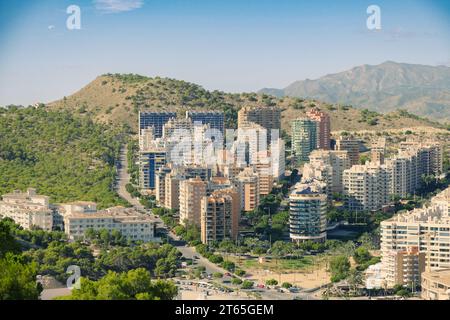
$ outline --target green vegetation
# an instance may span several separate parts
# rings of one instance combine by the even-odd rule
[[[283,284],[282,282],[282,287],[286,289],[290,289],[293,285],[292,284],[288,282],[284,282]]]
[[[142,268],[131,270],[125,273],[108,272],[106,276],[96,282],[85,278],[81,278],[81,285],[79,289],[74,289],[71,296],[58,298],[61,300],[171,300],[177,295],[178,290],[173,282],[162,280],[152,281],[150,272]]]
[[[349,275],[351,265],[347,257],[345,256],[337,256],[332,258],[330,262],[331,280],[333,282],[338,282],[347,278]]]
[[[266,285],[269,286],[274,286],[278,285],[278,281],[274,279],[270,279],[266,281]]]
[[[244,280],[241,286],[241,289],[245,290],[252,289],[254,285],[254,282],[248,280]]]
[[[115,176],[115,170],[114,165],[119,153],[120,146],[122,142],[117,132],[105,126],[98,125],[87,119],[76,118],[66,112],[47,112],[44,108],[23,108],[12,107],[8,109],[0,109],[0,195],[16,190],[25,190],[31,187],[36,188],[40,194],[49,195],[53,202],[66,202],[78,200],[95,201],[100,208],[126,204],[115,192],[111,191]]]
[[[8,220],[1,220],[0,223],[0,300],[37,300],[39,297],[42,290],[42,286],[36,282],[37,270],[37,265],[34,263],[27,263],[20,253],[20,246],[14,237],[11,222]]]

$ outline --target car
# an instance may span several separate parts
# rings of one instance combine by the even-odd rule
[[[198,256],[194,256],[194,259],[199,260],[201,258]]]
[[[233,276],[229,273],[225,273],[224,275],[228,277],[229,277]]]

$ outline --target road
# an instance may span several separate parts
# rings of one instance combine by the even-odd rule
[[[157,227],[164,230],[168,237],[169,242],[175,246],[183,255],[187,259],[193,259],[201,266],[206,267],[206,272],[211,274],[217,272],[226,273],[226,270],[210,262],[197,253],[193,247],[186,247],[186,243],[180,239],[167,228],[159,217],[154,217]],[[120,164],[117,169],[118,171],[116,187],[116,191],[119,195],[121,197],[127,201],[140,212],[149,214],[145,208],[139,203],[138,199],[132,197],[126,190],[126,186],[130,181],[130,176],[128,172],[128,163],[127,152],[128,148],[126,144],[121,148],[120,155]],[[198,255],[199,259],[195,259],[193,257]]]
[[[120,154],[120,159],[119,157],[120,164],[117,168],[118,173],[117,177],[117,181],[115,187],[116,191],[119,195],[121,197],[132,205],[141,212],[145,211],[145,208],[139,203],[138,199],[134,198],[127,192],[126,187],[127,184],[130,183],[130,176],[128,172],[128,161],[127,154],[128,146],[124,145],[121,149]]]

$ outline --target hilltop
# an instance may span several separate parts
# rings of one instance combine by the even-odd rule
[[[411,113],[445,122],[450,122],[450,68],[445,66],[430,66],[398,63],[390,61],[375,66],[364,65],[339,73],[325,76],[316,80],[297,81],[283,89],[275,89],[269,88],[263,89],[259,92],[281,97],[286,96],[316,99],[330,103],[336,103],[347,104],[383,113],[391,112],[400,109],[404,109]]]
[[[231,94],[218,91],[208,91],[198,85],[183,81],[165,78],[151,78],[138,75],[107,74],[97,78],[79,91],[72,95],[47,105],[50,110],[67,110],[75,114],[89,117],[98,122],[113,125],[127,125],[136,131],[139,110],[166,111],[182,112],[186,110],[225,110],[228,121],[227,127],[234,127],[237,119],[237,111],[244,106],[255,106],[268,105],[277,106],[282,109],[282,128],[289,133],[291,120],[298,117],[304,116],[307,110],[313,107],[317,107],[331,114],[333,131],[344,130],[371,130],[380,131],[388,129],[395,129],[421,127],[443,127],[437,123],[418,117],[402,110],[384,114],[380,114],[366,110],[360,110],[347,105],[330,104],[318,101],[289,97],[278,98],[272,95],[252,93]]]

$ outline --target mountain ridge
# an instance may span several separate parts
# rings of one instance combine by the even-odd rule
[[[375,111],[384,113],[402,109],[418,115],[432,118],[441,121],[450,121],[450,67],[444,66],[430,66],[417,64],[399,63],[392,61],[387,61],[379,65],[362,65],[343,72],[333,73],[314,80],[307,79],[302,81],[297,81],[283,89],[269,88],[261,89],[259,93],[270,94],[279,97],[289,96],[294,97],[320,100],[330,103],[336,103],[352,105],[359,108],[365,108]]]

